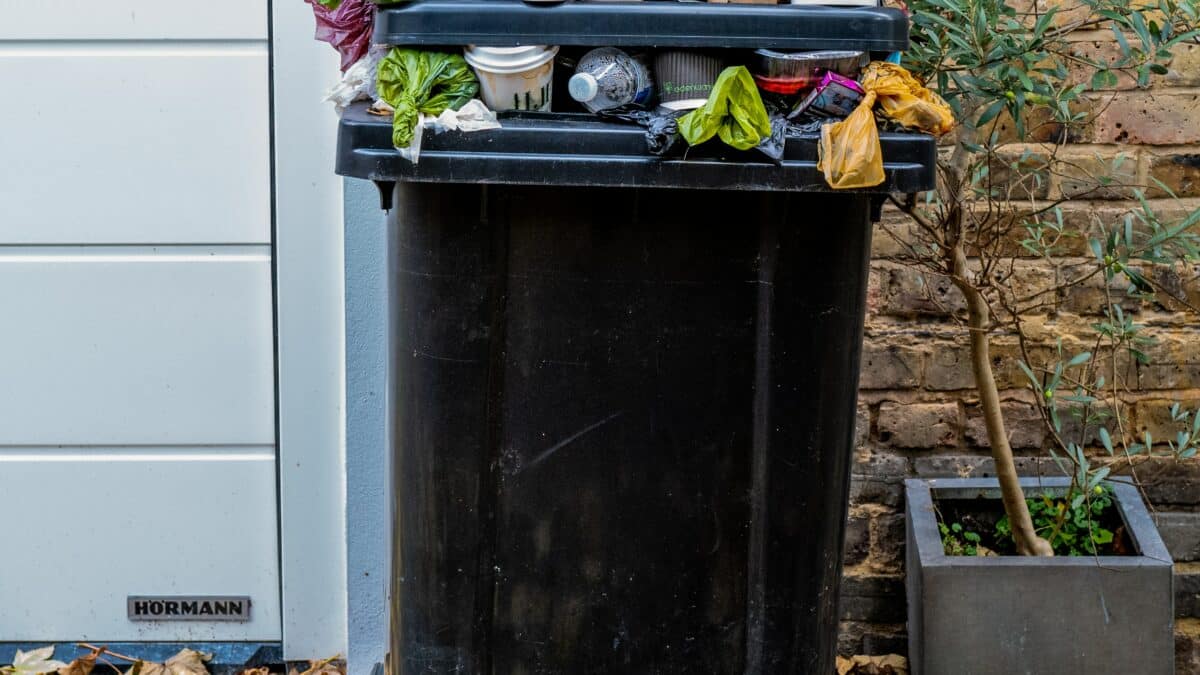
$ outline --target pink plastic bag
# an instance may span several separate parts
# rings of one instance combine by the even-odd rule
[[[341,55],[341,71],[343,72],[367,54],[370,44],[375,9],[375,5],[367,0],[343,0],[333,9],[329,9],[317,0],[304,0],[312,5],[317,25],[315,36],[317,40],[330,43]]]

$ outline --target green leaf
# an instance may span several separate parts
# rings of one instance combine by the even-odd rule
[[[1113,442],[1110,434],[1106,427],[1100,427],[1098,431],[1099,437],[1102,444],[1110,455],[1114,453]]]
[[[1077,495],[1072,499],[1071,506],[1072,509],[1078,509],[1085,499],[1086,495],[1082,493]]]
[[[1122,55],[1127,58],[1131,55],[1131,49],[1123,33],[1118,24],[1114,23],[1112,29],[1116,40],[1120,48]]]
[[[1007,102],[1004,98],[993,102],[977,119],[976,126],[980,127],[995,119],[1004,108]]]
[[[1070,359],[1067,364],[1067,367],[1072,367],[1080,365],[1089,361],[1092,357],[1092,352],[1083,352]]]
[[[1018,361],[1018,366],[1026,376],[1030,382],[1032,387],[1036,392],[1040,392],[1042,388],[1040,379],[1038,378],[1030,367],[1022,361]]]
[[[1092,490],[1101,484],[1107,477],[1111,471],[1110,467],[1102,467],[1092,474],[1088,482],[1087,489]]]

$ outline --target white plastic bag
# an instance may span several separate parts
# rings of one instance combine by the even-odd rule
[[[400,155],[414,164],[418,163],[423,136],[426,130],[437,134],[449,131],[474,132],[501,127],[496,115],[480,99],[472,99],[457,111],[446,109],[437,118],[420,113],[420,120],[414,131],[412,143],[408,147],[399,149]]]

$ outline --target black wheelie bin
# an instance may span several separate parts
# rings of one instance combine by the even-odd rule
[[[781,164],[721,146],[666,159],[649,155],[641,128],[578,113],[502,113],[500,130],[426,135],[418,164],[403,159],[391,145],[391,124],[357,104],[341,120],[338,174],[376,181],[389,218],[393,537],[391,674],[832,674],[837,634],[837,607],[873,217],[886,193],[912,193],[933,188],[936,140],[918,133],[882,133],[887,182],[869,191],[831,191],[816,168],[817,134],[789,136]],[[529,4],[514,0],[417,0],[379,9],[375,42],[421,48],[476,44],[864,50],[880,56],[907,47],[907,18],[895,10],[657,2]]]

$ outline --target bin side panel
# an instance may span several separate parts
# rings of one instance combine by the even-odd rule
[[[766,337],[769,372],[760,376],[769,388],[766,394],[768,415],[764,446],[755,449],[766,465],[756,472],[756,526],[764,532],[761,547],[752,542],[751,575],[758,575],[764,609],[761,615],[761,669],[747,672],[780,673],[833,673],[836,644],[837,609],[862,339],[871,230],[869,198],[825,195],[788,195],[786,216],[763,214],[761,222],[776,224],[778,231],[764,234],[764,242],[778,241],[772,270],[764,270],[764,288],[773,291]],[[756,626],[752,619],[750,650],[755,653]]]
[[[756,227],[743,224],[740,209],[759,199],[712,192],[528,188],[513,190],[503,453],[497,539],[496,672],[649,673],[742,673],[745,607],[746,538],[756,262]]]
[[[399,186],[392,222],[392,270],[397,291],[397,313],[392,330],[396,338],[393,476],[393,623],[391,656],[396,673],[475,673],[484,671],[490,594],[480,590],[491,579],[479,571],[490,557],[490,470],[492,457],[488,408],[489,381],[493,356],[497,266],[503,262],[491,227],[481,218],[479,188],[472,186]]]
[[[860,197],[640,189],[401,185],[395,213],[398,311],[396,580],[393,658],[402,673],[754,673],[831,672],[837,625],[836,607],[869,245],[868,202]]]

